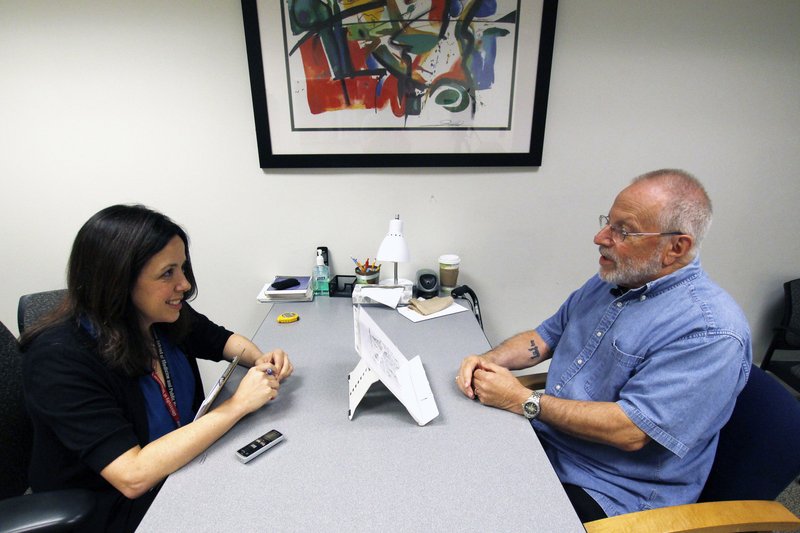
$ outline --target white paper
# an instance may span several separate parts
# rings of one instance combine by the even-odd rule
[[[414,310],[409,307],[401,307],[397,308],[398,312],[405,317],[414,322],[418,322],[430,319],[449,315],[465,311],[468,311],[468,309],[454,302],[448,307],[449,308],[427,315],[423,315]]]
[[[350,376],[363,376],[362,380],[370,377],[364,374],[363,362],[370,370],[403,404],[419,425],[424,425],[440,414],[419,356],[408,361],[405,357],[368,314],[366,310],[358,306],[354,311],[354,327],[356,339],[356,349],[362,359]],[[356,407],[367,390],[357,390],[353,384],[350,394],[350,413],[351,420]],[[360,393],[360,397],[355,399],[356,393]]]
[[[360,359],[358,364],[352,372],[348,375],[349,393],[349,407],[348,416],[351,421],[357,406],[364,397],[372,384],[379,381],[379,377],[370,369],[368,364],[364,359]]]
[[[421,361],[421,357],[417,355],[409,361],[405,368],[400,370],[400,372],[408,371],[408,375],[413,391],[412,398],[416,398],[416,403],[418,410],[416,419],[421,426],[434,418],[439,414],[435,399]],[[421,423],[420,420],[426,421]]]
[[[396,308],[403,294],[403,287],[392,288],[368,287],[363,287],[360,292],[363,297],[366,297],[394,309]]]

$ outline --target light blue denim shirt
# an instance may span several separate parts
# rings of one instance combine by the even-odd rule
[[[617,403],[629,418],[653,440],[635,453],[569,436],[537,420],[533,424],[561,481],[583,487],[601,506],[609,516],[652,508],[694,502],[699,496],[714,459],[719,430],[730,417],[736,398],[747,380],[752,359],[750,331],[745,316],[733,299],[707,277],[697,257],[690,265],[641,287],[618,296],[596,275],[567,299],[558,312],[536,328],[553,352],[545,393],[567,399]]]

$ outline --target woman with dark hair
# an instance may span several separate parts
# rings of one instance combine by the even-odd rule
[[[213,323],[186,303],[197,293],[186,233],[166,216],[141,206],[116,205],[98,212],[80,229],[73,245],[68,268],[68,296],[60,309],[23,335],[25,395],[35,434],[29,481],[34,492],[80,487],[97,493],[97,505],[90,530],[126,531],[135,529],[167,476],[192,460],[245,416],[277,397],[280,382],[294,371],[283,350],[262,353],[252,342]],[[193,422],[204,395],[196,359],[234,360],[251,367],[231,398]]]

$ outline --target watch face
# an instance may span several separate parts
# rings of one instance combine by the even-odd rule
[[[523,404],[523,411],[526,418],[530,419],[534,419],[539,416],[540,410],[539,399],[542,395],[535,393]]]

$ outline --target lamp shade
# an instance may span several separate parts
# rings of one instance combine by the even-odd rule
[[[382,242],[379,248],[376,256],[377,260],[383,261],[400,262],[406,262],[410,260],[410,256],[409,249],[403,234],[403,223],[398,214],[396,218],[391,220],[389,226],[389,230]]]

